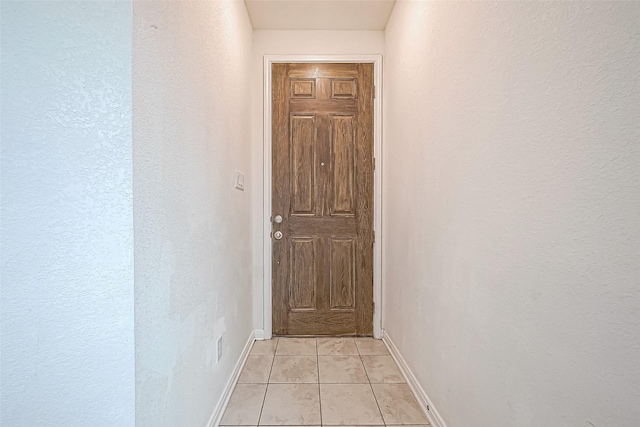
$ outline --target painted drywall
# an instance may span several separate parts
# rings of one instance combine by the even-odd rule
[[[141,1],[133,4],[133,100],[135,260],[136,426],[206,426],[252,330],[251,259],[251,196],[252,180],[250,138],[250,112],[251,28],[243,1],[189,1],[185,2]],[[245,192],[234,189],[235,169],[245,172]],[[216,341],[222,335],[222,360],[216,364]]]
[[[326,1],[322,0],[306,1],[258,0],[245,0],[252,25],[255,30],[384,30],[394,5],[395,0],[372,0]]]
[[[252,183],[251,196],[252,200],[253,254],[252,278],[253,282],[253,309],[254,329],[263,331],[264,297],[264,260],[263,239],[271,230],[264,230],[264,218],[272,214],[264,211],[263,203],[264,199],[264,144],[263,137],[264,55],[353,55],[384,54],[384,32],[380,31],[292,31],[266,30],[253,32],[252,83],[252,169]]]
[[[1,338],[0,426],[134,426],[133,248],[131,98],[131,5],[124,2],[93,2],[79,1],[49,2],[3,1],[1,12],[2,93],[1,116]]]
[[[398,1],[386,30],[384,108],[384,326],[448,426],[609,426],[630,427],[640,425],[640,153],[640,2],[426,2]]]

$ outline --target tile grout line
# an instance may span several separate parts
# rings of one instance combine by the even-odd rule
[[[317,364],[318,380],[318,396],[319,400],[320,422],[320,427],[324,426],[323,422],[322,409],[322,399],[320,385],[320,376],[319,359],[319,355],[318,338],[315,339],[316,343],[316,360]]]
[[[273,382],[273,384],[270,380],[268,385],[275,384],[287,384],[291,385],[310,384],[315,384],[313,383],[301,383],[297,382],[285,383],[281,383]],[[287,357],[308,357],[314,355],[297,354],[299,355],[280,355]],[[318,391],[319,405],[320,405],[319,378],[319,366],[317,366],[318,378],[318,383],[314,383],[318,385]],[[317,342],[317,338],[313,338],[315,341],[316,346],[315,352],[317,365],[318,365]],[[274,353],[274,363],[272,364],[272,368],[270,374],[271,378],[271,373],[273,369],[273,364],[275,364],[275,358],[279,356],[277,356],[277,348]],[[322,415],[320,411],[320,427],[322,426]],[[280,338],[277,345],[278,348],[280,344]],[[318,427],[316,424],[308,426]],[[279,427],[286,427],[284,426],[276,426]],[[266,393],[265,395],[265,401],[266,399]],[[264,408],[264,401],[263,406]],[[320,408],[321,411],[321,405]],[[260,424],[257,425],[260,426]]]
[[[365,374],[367,378],[369,384],[371,384],[371,380],[365,365],[361,354],[359,354],[359,358],[362,366],[365,372]],[[358,351],[359,353],[359,348]]]
[[[370,383],[369,383],[372,393],[376,402],[376,404],[380,412],[380,413],[384,426],[386,426],[388,425],[381,410],[380,404],[374,390],[373,389],[373,385]]]
[[[276,345],[274,349],[273,356],[272,364],[270,369],[269,371],[269,375],[267,379],[267,383],[265,389],[265,393],[263,399],[257,424],[257,426],[260,426],[261,417],[263,412],[267,394],[269,388],[271,375],[275,361],[276,354],[278,345],[280,344],[279,339],[280,338],[276,338]]]
[[[387,424],[383,414],[381,410],[379,402],[374,390],[373,391],[373,386],[367,371],[366,372],[366,367],[364,367],[364,363],[362,359],[362,355],[360,351],[359,347],[357,347],[360,358],[366,373],[369,380],[369,385],[371,390],[374,397],[374,399],[379,410],[380,415],[384,426],[387,426]]]

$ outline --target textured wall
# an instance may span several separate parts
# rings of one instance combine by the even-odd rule
[[[131,98],[131,6],[124,2],[1,2],[2,61],[1,150],[1,384],[1,426],[130,426],[134,424],[133,265]]]
[[[398,1],[385,34],[384,243],[385,326],[449,427],[604,426],[630,427],[640,425],[640,96],[640,2],[424,2]]]
[[[204,426],[208,420],[252,330],[250,189],[252,185],[250,170],[250,80],[251,29],[243,1],[200,1],[168,2],[134,1],[133,72],[134,197],[135,253],[136,422],[136,426]],[[234,174],[236,167],[246,173],[246,191],[234,190]],[[216,364],[216,339],[223,334],[223,358]]]
[[[384,50],[384,32],[380,31],[253,31],[252,92],[252,187],[251,192],[252,202],[253,248],[253,307],[254,329],[263,330],[263,285],[264,281],[263,266],[264,262],[263,239],[271,230],[264,230],[263,222],[265,216],[270,216],[271,212],[265,213],[263,208],[264,186],[263,174],[264,154],[263,127],[264,68],[263,61],[265,55],[347,55],[382,54]]]

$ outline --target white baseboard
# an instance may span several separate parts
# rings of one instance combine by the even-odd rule
[[[383,341],[388,348],[392,356],[402,373],[420,405],[427,416],[430,423],[435,427],[448,427],[436,409],[425,391],[419,383],[390,337],[387,332],[383,329]]]
[[[262,330],[256,329],[258,330],[254,330],[254,334],[255,340],[264,340],[265,338],[265,334],[264,330]]]
[[[221,396],[207,424],[207,427],[218,427],[222,419],[225,410],[248,356],[255,340],[256,331],[252,331],[238,360],[231,376],[225,387]]]

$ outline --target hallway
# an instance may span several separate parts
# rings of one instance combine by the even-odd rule
[[[429,424],[405,380],[392,358],[383,341],[369,338],[276,338],[255,342],[228,405],[221,426],[246,426],[305,425],[315,426],[386,425],[425,425]]]
[[[437,427],[639,427],[640,419],[640,2],[365,0],[193,0],[7,1],[0,8],[2,74],[0,124],[0,426],[128,427],[339,426],[426,425]],[[306,123],[297,161],[322,175],[290,173],[307,190],[296,215],[307,219],[319,212],[303,204],[322,191],[340,195],[325,177],[373,162],[373,226],[360,227],[356,234],[373,236],[373,336],[384,340],[273,339],[274,302],[309,310],[311,295],[320,295],[317,264],[334,266],[335,299],[325,298],[338,313],[349,308],[354,290],[345,284],[367,276],[350,274],[362,264],[338,227],[324,230],[344,255],[332,257],[302,224],[297,238],[284,229],[291,206],[273,204],[274,171],[285,172],[274,159],[273,125],[281,115]],[[274,62],[354,62],[354,57],[374,63],[374,158],[353,156],[354,150],[312,149],[323,117],[310,110],[272,109]],[[302,77],[275,89],[301,97],[294,102],[309,103],[325,88],[355,105],[366,99],[340,77],[322,85]],[[304,284],[305,292],[273,294],[273,271]],[[293,237],[301,250],[273,252],[274,239],[290,246]],[[354,140],[349,126],[334,135]],[[347,207],[333,213],[351,220]],[[357,205],[367,200],[349,191]]]

